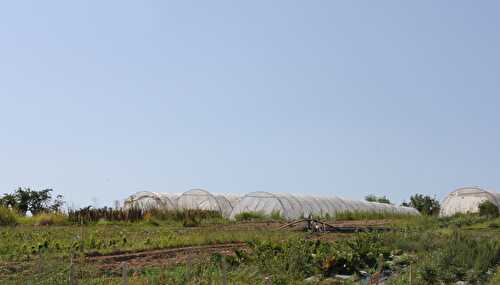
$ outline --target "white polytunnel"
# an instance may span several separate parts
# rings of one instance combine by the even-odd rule
[[[153,209],[157,209],[176,210],[176,195],[167,193],[161,193],[146,191],[140,191],[133,194],[127,198],[124,202],[124,208],[127,209],[134,208],[134,207],[143,209],[148,210]]]
[[[336,197],[323,197],[301,196],[280,193],[258,192],[252,192],[242,197],[239,203],[233,209],[229,218],[233,219],[239,214],[246,212],[259,212],[266,215],[271,215],[274,213],[278,213],[286,219],[296,219],[301,217],[316,216],[324,216],[329,215],[333,217],[338,213],[345,212],[379,212],[396,213],[412,215],[419,215],[418,210],[407,207],[403,207],[380,203],[358,201],[343,199]]]
[[[215,211],[219,212],[225,217],[229,216],[233,208],[230,201],[223,195],[214,195],[205,190],[201,189],[193,189],[188,191],[187,191],[180,195],[177,200],[177,208],[181,210],[193,209]]]
[[[500,193],[490,192],[478,187],[462,187],[452,192],[446,196],[441,205],[440,216],[451,216],[460,213],[479,213],[479,205],[485,201],[489,201],[496,205],[500,209]]]
[[[181,194],[161,193],[145,191],[137,192],[125,200],[124,204],[124,208],[139,207],[143,209],[148,209],[157,208],[169,210],[181,210],[192,209],[216,211],[225,217],[234,219],[239,214],[245,212],[260,212],[266,215],[278,214],[286,219],[293,219],[312,216],[321,217],[329,216],[332,217],[339,213],[348,212],[370,212],[393,213],[415,215],[419,212],[412,208],[396,206],[395,205],[346,199],[333,196],[328,197],[304,196],[281,193],[259,192],[253,192],[241,197],[233,195],[222,195],[214,194],[202,189],[192,189]]]

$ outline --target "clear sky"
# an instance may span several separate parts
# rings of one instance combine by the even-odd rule
[[[76,206],[84,206],[93,201],[102,207],[139,190],[182,192],[196,186],[222,193],[244,193],[257,190],[336,196],[359,199],[370,193],[387,196],[397,203],[417,192],[440,198],[458,186],[473,184],[500,191],[500,1],[125,1],[6,1],[0,4],[0,193],[11,191],[18,186],[29,186],[37,189],[52,188]]]

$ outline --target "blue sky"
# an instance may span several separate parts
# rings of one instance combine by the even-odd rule
[[[198,186],[214,192],[242,194],[256,190],[337,196],[360,199],[370,193],[387,196],[397,203],[418,192],[441,198],[456,187],[473,184],[500,191],[500,36],[499,2],[494,1],[261,1],[10,1],[0,5],[0,192],[8,192],[19,186],[52,188],[76,206],[83,206],[93,201],[102,206],[140,190],[179,192]]]

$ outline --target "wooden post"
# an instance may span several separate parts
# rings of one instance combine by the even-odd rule
[[[43,265],[42,254],[40,250],[38,252],[38,266],[37,270],[40,275],[43,273]]]
[[[82,253],[84,250],[84,221],[82,216],[81,218],[81,230],[80,237],[81,241],[80,246],[81,248],[80,249]]]
[[[226,261],[224,256],[223,255],[221,264],[223,279],[223,285],[228,285],[227,276],[226,265],[227,267]]]
[[[192,275],[191,272],[192,274],[192,263],[191,256],[188,252],[186,263],[187,269],[187,279],[186,277],[188,284],[190,284]]]
[[[75,275],[74,262],[73,257],[73,253],[71,253],[70,257],[70,261],[69,278],[69,285],[77,285],[77,281]]]
[[[123,262],[122,265],[122,273],[123,283],[121,284],[125,285],[128,285],[128,266],[126,262]]]
[[[409,266],[409,285],[412,285],[412,263],[410,263]]]

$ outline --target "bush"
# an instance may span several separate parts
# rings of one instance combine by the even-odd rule
[[[0,207],[0,226],[13,226],[17,225],[18,221],[18,215],[13,211],[9,209],[4,207]]]
[[[487,200],[487,201],[482,202],[479,206],[479,215],[482,216],[490,218],[495,218],[499,216],[499,210],[497,206],[493,203]]]

